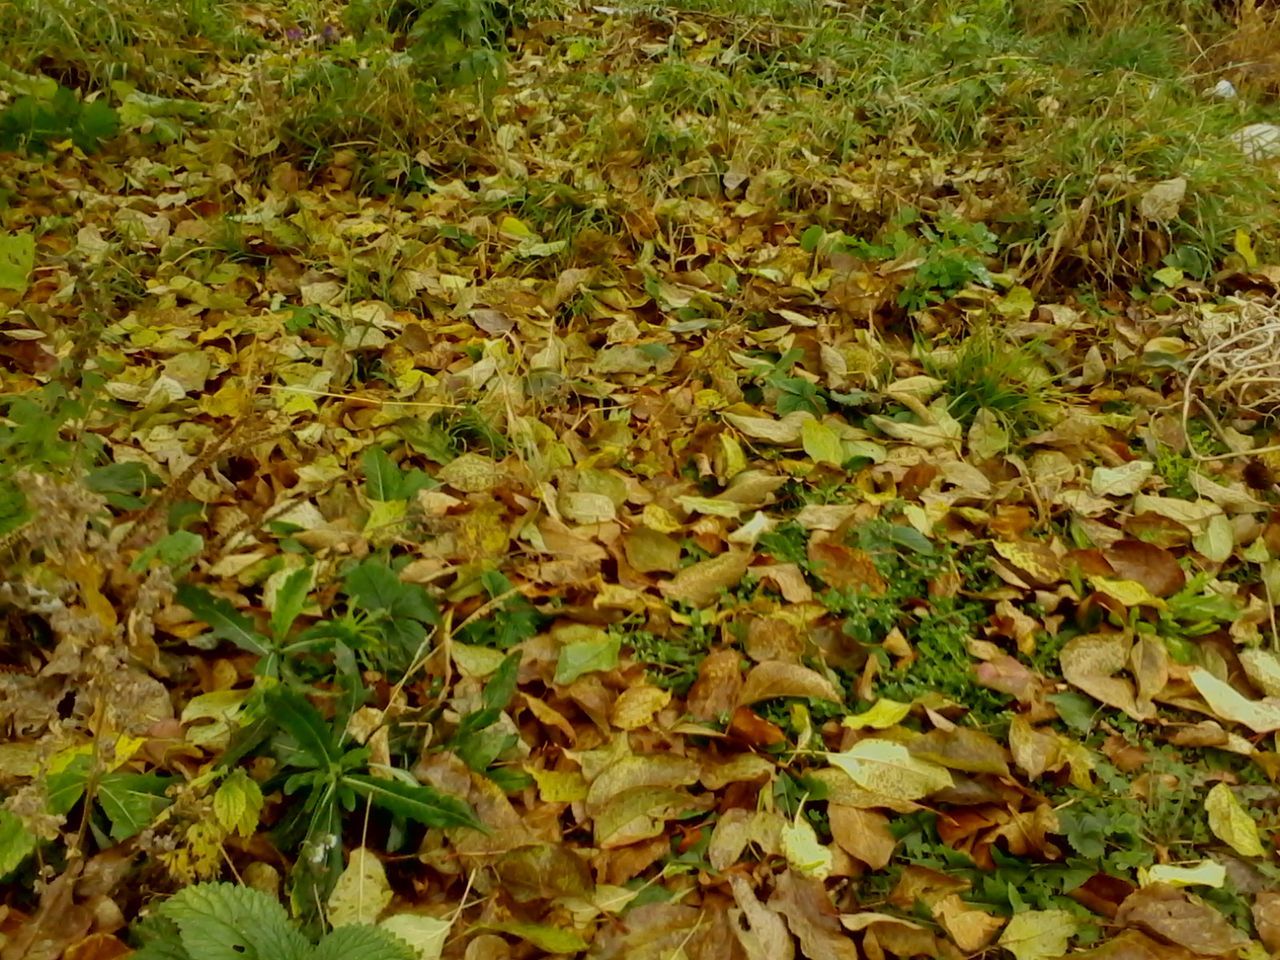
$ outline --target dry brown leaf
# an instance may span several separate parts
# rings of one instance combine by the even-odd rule
[[[794,956],[794,943],[784,920],[758,900],[746,879],[741,874],[729,873],[728,880],[736,903],[746,923],[745,927],[736,917],[731,927],[749,960],[791,960]]]
[[[729,551],[708,560],[698,562],[677,572],[674,578],[660,584],[659,589],[668,600],[686,603],[694,607],[701,608],[712,605],[722,592],[735,586],[740,582],[750,563],[751,554],[744,551]]]
[[[785,917],[788,926],[800,943],[802,955],[809,960],[859,960],[859,954],[853,940],[844,929],[827,892],[820,881],[805,877],[791,870],[787,870],[776,877],[776,887],[768,902],[768,906]]]
[[[699,666],[697,679],[690,690],[685,703],[691,716],[701,720],[710,720],[730,712],[739,701],[739,696],[743,683],[743,676],[740,666],[740,655],[734,649],[718,649],[708,654]]]
[[[1249,943],[1248,937],[1231,925],[1221,913],[1184,892],[1164,884],[1154,884],[1135,891],[1121,904],[1116,916],[1116,923],[1136,927],[1153,936],[1202,956],[1231,956]]]
[[[828,803],[828,815],[832,837],[842,849],[872,869],[882,869],[888,864],[892,857],[896,842],[890,829],[888,817],[877,811],[858,808],[837,803]]]
[[[935,729],[910,741],[907,746],[913,756],[939,764],[950,769],[971,773],[987,773],[1008,778],[1008,751],[992,737],[972,727],[957,726],[948,730]]]
[[[1186,576],[1172,552],[1154,544],[1139,540],[1126,538],[1115,542],[1102,552],[1118,577],[1139,582],[1156,597],[1168,597],[1182,589],[1186,581]]]
[[[843,697],[831,681],[816,671],[798,664],[774,660],[761,663],[752,668],[746,678],[739,696],[739,705],[748,705],[764,700],[780,697],[813,698],[842,703]]]
[[[1103,703],[1121,710],[1136,720],[1149,720],[1155,716],[1155,711],[1148,701],[1144,709],[1138,702],[1136,689],[1132,681],[1115,675],[1129,666],[1133,643],[1126,634],[1116,633],[1086,635],[1074,638],[1063,647],[1059,658],[1064,677],[1069,683]]]
[[[1263,891],[1256,896],[1252,909],[1252,915],[1259,938],[1263,944],[1273,955],[1280,954],[1280,891]]]
[[[934,917],[961,950],[967,953],[973,953],[986,947],[1005,923],[1005,919],[973,907],[965,903],[958,894],[950,894],[934,904],[932,912]]]

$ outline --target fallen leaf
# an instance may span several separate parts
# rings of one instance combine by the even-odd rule
[[[745,927],[739,923],[732,923],[731,928],[747,956],[747,960],[792,960],[794,956],[794,944],[783,919],[758,900],[746,879],[741,874],[729,873],[727,878],[736,903],[747,923]]]
[[[1005,918],[994,915],[966,904],[958,894],[950,894],[933,905],[933,916],[961,950],[967,953],[973,953],[986,947],[1005,923]]]
[[[828,804],[828,818],[833,839],[846,852],[872,869],[882,869],[890,862],[897,842],[891,831],[888,818],[883,814],[873,810],[861,809],[833,802]]]
[[[349,924],[372,924],[392,900],[392,892],[382,863],[373,852],[363,847],[357,847],[351,851],[346,868],[337,880],[327,902],[327,916],[330,924],[336,928]]]
[[[755,665],[747,675],[738,699],[739,705],[748,705],[764,700],[782,697],[813,698],[840,703],[843,698],[833,683],[815,670],[796,664],[775,660],[771,660]]]
[[[827,753],[827,762],[844,772],[859,786],[869,791],[902,800],[915,800],[954,785],[951,775],[944,767],[913,757],[905,746],[888,740],[870,738],[861,741],[842,753]]]
[[[1211,831],[1240,855],[1246,857],[1261,857],[1265,854],[1255,821],[1241,805],[1232,789],[1224,783],[1218,783],[1211,788],[1205,800],[1205,807]]]
[[[998,940],[999,945],[1014,955],[1017,960],[1044,960],[1063,956],[1070,941],[1080,930],[1080,924],[1074,915],[1064,910],[1032,910],[1014,914]]]
[[[1154,707],[1141,708],[1133,681],[1115,675],[1127,667],[1133,644],[1124,633],[1110,634],[1093,634],[1072,638],[1061,650],[1059,658],[1064,678],[1074,686],[1103,703],[1121,710],[1136,720],[1149,720],[1155,716]]]
[[[729,551],[708,560],[698,562],[678,571],[673,579],[661,583],[658,588],[668,600],[681,602],[697,608],[703,608],[712,605],[721,594],[739,583],[746,571],[751,559],[751,554],[744,551]]]
[[[1280,698],[1269,697],[1255,701],[1249,699],[1202,667],[1193,667],[1190,672],[1190,678],[1193,684],[1215,715],[1221,719],[1240,724],[1249,728],[1256,733],[1267,733],[1280,729]]]
[[[1154,884],[1135,891],[1121,905],[1116,916],[1117,923],[1133,926],[1152,936],[1184,948],[1202,956],[1229,956],[1248,944],[1248,937],[1232,926],[1221,913],[1209,906],[1193,899],[1183,891],[1163,884]]]

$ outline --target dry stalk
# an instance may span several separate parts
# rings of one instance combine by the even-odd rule
[[[1231,298],[1229,302],[1234,309],[1207,312],[1188,330],[1199,343],[1184,383],[1181,418],[1184,435],[1188,433],[1192,402],[1206,409],[1210,400],[1224,402],[1239,412],[1261,418],[1280,414],[1280,304]],[[1200,462],[1251,456],[1280,449],[1280,444],[1215,455],[1203,455],[1188,443],[1189,455]]]

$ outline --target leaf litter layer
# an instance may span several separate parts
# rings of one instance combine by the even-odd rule
[[[1208,5],[866,4],[852,8],[675,8],[160,4],[146,20],[129,6],[7,2],[14,23],[0,76],[2,404],[0,762],[0,957],[41,957],[612,957],[1265,957],[1280,948],[1276,852],[1280,658],[1272,595],[1280,586],[1273,395],[1275,169],[1231,139],[1274,108],[1269,14]]]

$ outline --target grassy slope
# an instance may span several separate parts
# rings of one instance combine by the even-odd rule
[[[1204,335],[1198,305],[1228,291],[1264,292],[1275,239],[1276,171],[1246,159],[1228,135],[1274,114],[1262,22],[1235,27],[1209,4],[699,4],[570,10],[534,5],[475,20],[461,11],[416,37],[378,5],[93,4],[0,0],[10,108],[51,78],[118,113],[88,116],[5,157],[3,231],[35,237],[34,270],[9,303],[1,382],[5,568],[4,703],[15,759],[0,767],[17,870],[3,932],[19,950],[38,931],[35,874],[109,849],[140,849],[136,870],[110,890],[127,914],[177,885],[242,872],[269,888],[278,869],[306,919],[335,874],[288,866],[331,825],[283,795],[288,738],[248,745],[238,761],[267,792],[260,818],[238,833],[213,814],[227,740],[175,716],[252,685],[256,656],[197,640],[204,629],[174,597],[175,583],[198,582],[233,604],[222,639],[267,622],[299,584],[311,597],[273,639],[302,643],[282,672],[342,728],[353,689],[364,701],[373,758],[473,804],[494,835],[432,831],[361,808],[340,823],[345,845],[387,850],[397,905],[453,917],[452,956],[496,923],[570,927],[601,956],[638,956],[649,933],[675,931],[702,956],[738,956],[723,910],[768,899],[803,942],[823,921],[788,902],[797,886],[843,913],[885,911],[926,923],[917,943],[887,925],[857,936],[941,955],[979,950],[983,915],[1066,909],[1077,947],[1113,932],[1105,918],[1151,866],[1220,859],[1234,846],[1203,809],[1210,787],[1229,783],[1269,847],[1275,834],[1273,733],[1239,722],[1206,732],[1193,667],[1245,683],[1274,658],[1268,607],[1277,551],[1268,458],[1197,459],[1270,441],[1269,412],[1206,399],[1183,422],[1181,384]],[[878,735],[951,770],[960,788],[910,812],[911,784],[890,776],[887,800],[853,796],[818,751],[850,749],[859,736],[840,721],[883,698],[915,705]],[[1216,916],[1263,940],[1275,855],[1248,854],[1186,911],[1205,930]],[[85,743],[99,746],[86,801],[52,789]],[[1186,179],[1176,213],[1152,217],[1153,186]],[[103,754],[122,732],[146,743],[122,768]],[[763,817],[752,848],[731,841],[744,809]],[[113,808],[102,775],[119,778],[145,799]],[[940,906],[949,892],[920,867],[964,878],[963,902]],[[498,663],[512,647],[522,652],[514,696]],[[1222,77],[1241,87],[1232,101],[1204,95]],[[511,945],[550,934],[509,926]],[[499,59],[478,37],[508,37]]]

